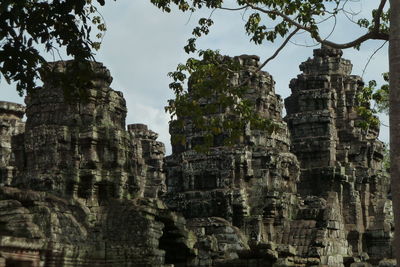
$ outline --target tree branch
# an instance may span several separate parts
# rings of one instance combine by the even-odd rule
[[[292,37],[300,30],[300,28],[296,28],[285,40],[281,45],[275,52],[272,56],[267,59],[257,68],[256,72],[260,71],[267,63],[274,59],[287,44]]]
[[[279,11],[275,10],[266,10],[264,9],[249,3],[247,3],[247,6],[262,13],[275,15],[280,17],[284,20],[288,22],[298,28],[306,31],[310,33],[312,38],[318,42],[329,46],[333,48],[340,49],[344,49],[354,47],[362,43],[367,40],[373,39],[378,40],[389,40],[389,35],[385,33],[379,32],[379,25],[380,19],[376,20],[378,24],[378,29],[374,29],[371,31],[365,34],[350,42],[346,43],[339,44],[322,38],[316,31],[308,27],[297,22],[293,19],[285,14]],[[379,19],[386,0],[382,0],[377,12],[379,15]]]
[[[260,71],[267,63],[274,59],[287,44],[290,40],[300,29],[301,28],[296,28],[293,32],[289,34],[289,35],[276,51],[275,51],[273,55],[267,59],[254,71],[252,71],[252,73],[256,73]],[[241,83],[237,86],[243,86],[248,82],[250,81],[251,77],[252,76],[249,76]]]
[[[326,40],[321,39],[319,35],[313,38],[319,43],[327,45],[333,48],[340,49],[344,49],[354,47],[366,41],[371,39],[378,40],[383,40],[388,41],[389,39],[389,35],[384,33],[378,32],[376,32],[372,31],[374,32],[369,32],[350,42],[346,43],[340,44]]]
[[[248,5],[245,6],[237,8],[232,8],[222,7],[218,7],[218,9],[232,11],[239,11],[245,9],[249,7]]]
[[[380,22],[380,18],[387,0],[381,0],[380,4],[373,19],[374,23],[374,31],[379,31]]]
[[[369,58],[366,64],[363,69],[361,77],[363,78],[366,70],[369,64],[373,57],[379,50],[383,48],[388,41],[385,41],[382,45],[375,50]]]

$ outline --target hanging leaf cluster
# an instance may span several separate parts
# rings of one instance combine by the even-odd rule
[[[16,81],[16,88],[20,95],[35,88],[36,80],[40,78],[40,70],[45,69],[46,61],[39,51],[44,50],[53,54],[55,58],[59,58],[58,49],[62,47],[67,55],[81,62],[93,59],[93,49],[99,49],[102,34],[106,29],[105,24],[98,12],[94,3],[90,0],[20,0],[16,1],[2,0],[0,4],[0,74],[8,83]],[[105,5],[105,0],[96,0],[101,5]],[[92,33],[92,26],[96,27]],[[78,70],[76,75],[80,76]],[[91,35],[95,36],[94,40]]]
[[[385,83],[379,87],[376,81],[374,80],[369,81],[368,85],[364,87],[358,95],[358,100],[360,104],[357,109],[358,114],[360,115],[363,120],[359,122],[359,126],[365,129],[372,127],[374,128],[378,126],[380,122],[377,116],[378,113],[384,113],[388,114],[389,108],[389,73],[383,73],[383,76]]]
[[[390,11],[384,9],[384,5],[380,6],[377,2],[377,8],[372,11],[370,18],[364,18],[352,22],[367,29],[367,33],[356,41],[343,44],[338,44],[331,42],[325,37],[320,35],[320,28],[323,23],[329,21],[334,22],[339,14],[350,18],[357,15],[352,9],[351,5],[351,1],[329,0],[238,0],[234,1],[212,0],[150,0],[154,5],[165,12],[171,12],[173,6],[183,12],[195,12],[201,9],[207,8],[213,10],[221,10],[229,12],[241,11],[241,15],[244,20],[244,31],[250,36],[250,40],[257,44],[261,44],[265,41],[270,42],[274,42],[278,39],[288,36],[290,31],[301,30],[308,33],[311,38],[320,43],[324,43],[335,48],[359,48],[362,42],[371,39],[375,39],[388,40],[388,23]],[[184,50],[188,53],[196,52],[196,43],[197,39],[209,33],[210,27],[214,22],[211,15],[207,18],[201,18],[192,33],[193,37],[189,38]]]

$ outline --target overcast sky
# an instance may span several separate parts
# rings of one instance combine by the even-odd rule
[[[129,1],[117,0],[116,2],[108,1],[105,7],[100,9],[106,21],[108,30],[105,36],[101,50],[97,54],[96,59],[109,68],[114,79],[111,87],[115,90],[122,91],[126,99],[128,108],[127,123],[145,123],[153,130],[159,133],[159,139],[166,144],[167,154],[171,153],[168,129],[169,116],[163,111],[168,99],[172,98],[172,94],[168,87],[170,80],[166,74],[174,70],[178,63],[184,62],[187,57],[183,49],[187,39],[191,36],[191,32],[201,15],[208,17],[210,12],[206,11],[197,15],[183,14],[179,12],[164,13],[155,7],[147,0],[139,0]],[[216,24],[211,29],[211,33],[198,43],[198,48],[202,49],[211,48],[220,50],[221,54],[233,56],[244,54],[257,54],[263,61],[274,53],[279,43],[272,45],[268,43],[258,46],[249,42],[249,38],[244,32],[243,23],[243,16],[249,15],[238,12],[215,11],[212,16]],[[306,47],[290,44],[276,58],[263,69],[272,74],[276,82],[276,92],[284,98],[291,94],[288,85],[291,79],[296,77],[300,72],[298,67],[301,62],[312,56],[312,51],[316,47]],[[353,61],[353,74],[361,75],[365,65],[372,54],[383,42],[373,41],[361,47],[361,51],[350,49],[344,50],[344,57]],[[374,79],[381,81],[381,73],[388,70],[387,45],[374,55],[364,75],[364,81]],[[357,25],[351,25],[346,21],[337,23],[336,30],[330,39],[341,42],[349,41],[362,32]],[[19,97],[15,90],[14,86],[8,86],[2,80],[0,84],[1,100],[23,103],[23,98]],[[372,5],[377,1],[361,1],[353,6],[354,11],[362,10],[367,15],[373,6],[366,4],[362,7],[362,2]],[[312,44],[305,34],[300,34],[294,39],[297,43]],[[388,127],[381,126],[381,140],[388,142]],[[333,24],[332,20],[326,24],[325,33],[329,33]],[[386,117],[382,117],[384,123],[388,125]]]

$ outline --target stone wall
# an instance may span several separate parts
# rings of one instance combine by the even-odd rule
[[[0,102],[0,185],[9,185],[16,174],[16,167],[15,169],[16,161],[13,151],[15,148],[17,142],[17,138],[16,136],[24,132],[24,123],[22,120],[25,111],[25,107],[19,104],[1,101]]]

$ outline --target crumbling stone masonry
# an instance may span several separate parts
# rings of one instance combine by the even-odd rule
[[[193,148],[204,141],[204,133],[194,127],[190,119],[182,117],[184,128],[180,129],[170,123],[170,135],[184,134],[186,143],[173,145],[173,154],[164,158],[164,145],[156,140],[158,135],[142,124],[124,125],[127,109],[122,93],[110,89],[111,75],[101,63],[91,63],[92,77],[86,89],[87,99],[80,102],[66,101],[56,77],[72,66],[70,62],[52,63],[54,74],[45,78],[44,85],[26,98],[26,106],[0,101],[0,267],[136,266],[222,266],[226,267],[291,266],[394,266],[391,247],[393,223],[388,176],[382,167],[383,144],[377,140],[379,128],[364,129],[359,126],[357,94],[363,85],[361,78],[351,74],[351,63],[343,58],[340,50],[323,47],[314,51],[314,57],[301,64],[302,73],[289,84],[293,94],[285,100],[287,116],[282,118],[283,101],[275,92],[272,76],[266,72],[253,72],[259,67],[259,57],[245,55],[233,58],[242,67],[240,72],[232,76],[229,86],[249,82],[246,96],[260,116],[271,120],[278,126],[273,134],[247,126],[236,146],[224,146],[224,135],[216,136],[214,144],[207,153],[199,153]],[[227,109],[208,116],[235,120]],[[27,123],[21,120],[26,111]],[[199,99],[206,102],[214,99]]]

